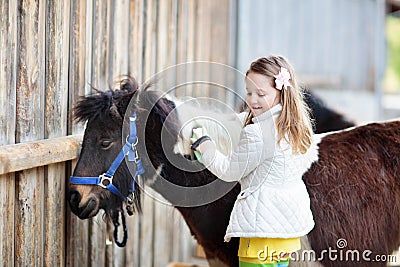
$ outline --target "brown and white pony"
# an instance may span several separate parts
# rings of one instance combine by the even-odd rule
[[[311,198],[311,206],[316,224],[308,238],[311,248],[324,266],[386,266],[386,261],[373,261],[376,255],[389,255],[399,246],[400,240],[400,179],[400,120],[383,123],[376,123],[319,136],[318,150],[318,158],[303,176]],[[201,165],[196,161],[187,160],[188,156],[174,153],[173,149],[177,142],[181,125],[178,115],[173,112],[175,105],[172,101],[160,97],[159,93],[145,89],[139,90],[134,80],[125,80],[119,90],[105,92],[86,97],[75,106],[75,115],[78,120],[87,122],[80,158],[74,171],[74,176],[97,176],[106,171],[122,147],[121,141],[123,120],[130,100],[133,110],[137,112],[138,148],[146,172],[142,176],[143,180],[151,181],[151,186],[173,204],[179,202],[174,193],[167,190],[169,183],[189,188],[203,186],[217,181],[216,187],[231,188],[224,196],[210,203],[193,207],[185,206],[176,206],[186,221],[192,233],[204,249],[211,266],[238,266],[237,258],[238,240],[234,239],[224,244],[223,239],[233,205],[240,190],[240,184],[228,184],[221,181],[206,170],[191,173],[170,163],[180,161],[188,168],[196,168]],[[68,197],[72,212],[82,219],[94,217],[101,208],[112,217],[122,204],[119,198],[99,186],[70,185]],[[131,177],[127,166],[124,161],[114,176],[114,184],[126,197]],[[360,254],[358,259],[346,260],[343,255],[358,250]],[[188,194],[180,197],[189,199],[195,197],[188,189]],[[166,136],[161,137],[163,129],[167,129]],[[348,241],[345,245],[337,243],[344,240]],[[368,257],[362,257],[365,250]]]

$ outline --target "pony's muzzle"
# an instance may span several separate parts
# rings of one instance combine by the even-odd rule
[[[96,198],[92,197],[89,198],[84,201],[82,200],[82,196],[76,188],[72,188],[69,190],[68,197],[69,202],[71,209],[71,211],[81,219],[86,219],[92,217],[97,214],[98,208],[98,202]]]

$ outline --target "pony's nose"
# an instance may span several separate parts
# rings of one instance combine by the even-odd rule
[[[81,196],[79,192],[75,189],[73,189],[73,188],[69,190],[69,201],[72,212],[76,214],[78,213],[79,205],[80,202],[82,197]]]
[[[72,187],[69,191],[69,200],[71,211],[81,219],[86,219],[94,216],[98,213],[99,207],[99,202],[94,196],[84,197],[81,194],[77,189],[73,188]]]

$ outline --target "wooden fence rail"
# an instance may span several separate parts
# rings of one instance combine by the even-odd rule
[[[76,159],[79,155],[79,150],[82,139],[82,135],[73,135],[71,136],[60,137],[11,145],[1,146],[0,149],[0,175],[9,173],[38,167]]]

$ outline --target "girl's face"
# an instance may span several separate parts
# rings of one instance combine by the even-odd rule
[[[280,91],[271,85],[273,83],[270,77],[252,72],[249,72],[245,80],[247,93],[246,98],[246,102],[252,112],[253,116],[257,116],[267,111],[274,106],[280,102]]]

